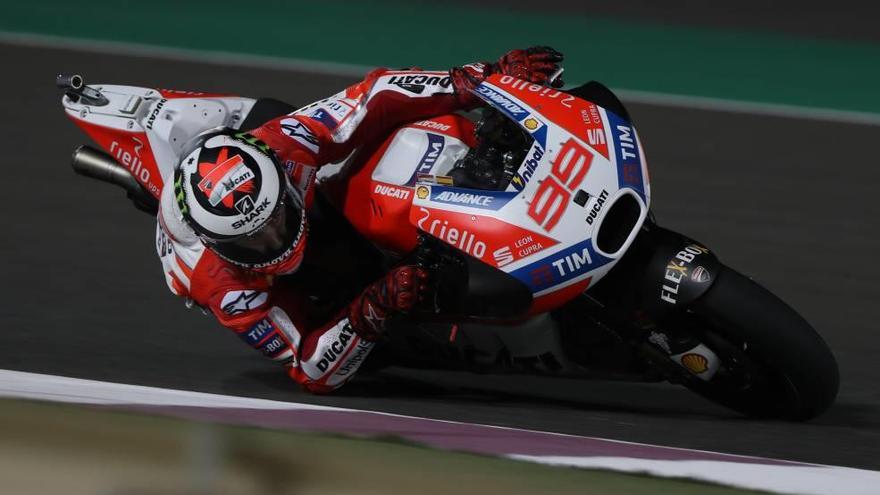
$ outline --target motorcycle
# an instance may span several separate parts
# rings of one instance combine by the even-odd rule
[[[626,108],[610,90],[594,80],[570,90],[558,90],[499,74],[489,77],[473,91],[487,106],[475,115],[450,114],[402,125],[380,142],[319,171],[318,189],[355,231],[392,260],[408,260],[430,268],[435,280],[435,297],[419,316],[429,338],[418,341],[418,331],[390,346],[408,365],[572,375],[623,373],[641,380],[673,382],[746,415],[804,421],[823,413],[835,399],[839,384],[838,366],[826,343],[797,312],[750,278],[725,265],[705,245],[658,225],[650,211],[651,192],[647,164],[640,140]],[[164,181],[178,161],[186,142],[201,132],[220,126],[244,130],[296,109],[277,100],[117,85],[86,85],[80,75],[58,77],[65,114],[101,147],[79,146],[71,161],[77,173],[121,186],[138,209],[155,214]],[[541,325],[553,325],[559,336],[545,351],[515,352],[502,345],[502,352],[487,353],[479,346],[479,329],[492,328],[489,340],[504,341],[507,328],[530,328],[532,338],[549,335]],[[366,109],[362,101],[321,101],[297,111],[334,124],[334,138],[343,139]],[[455,337],[460,327],[477,328],[468,339]]]

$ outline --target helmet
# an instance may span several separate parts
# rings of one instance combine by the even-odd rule
[[[220,129],[201,134],[190,144],[174,174],[174,195],[185,222],[195,231],[206,247],[228,262],[249,270],[270,274],[282,274],[294,272],[302,261],[307,231],[305,212],[301,193],[291,185],[287,175],[268,146],[249,134],[229,129]]]

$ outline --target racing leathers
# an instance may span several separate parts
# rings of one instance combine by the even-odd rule
[[[244,269],[226,261],[207,248],[185,223],[170,186],[164,188],[161,196],[157,229],[157,248],[170,291],[210,311],[226,327],[269,358],[286,366],[289,376],[311,392],[328,393],[350,380],[373,348],[386,318],[412,308],[424,287],[426,272],[416,267],[399,267],[365,287],[345,305],[326,315],[315,309],[315,298],[310,283],[283,284],[284,278]],[[397,125],[476,106],[479,102],[469,91],[492,71],[513,72],[542,83],[561,58],[558,54],[532,49],[513,51],[494,64],[471,64],[448,71],[398,70],[379,69],[368,74],[364,80],[331,97],[269,121],[248,132],[271,147],[289,175],[292,184],[301,190],[307,211],[316,203],[315,176],[319,166],[342,161],[359,147],[382,139]],[[318,267],[316,276],[333,277],[332,270]]]

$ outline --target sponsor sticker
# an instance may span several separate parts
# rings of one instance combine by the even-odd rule
[[[620,188],[627,187],[636,190],[644,200],[644,181],[642,173],[641,155],[638,141],[634,130],[630,123],[618,117],[611,112],[607,112],[618,170],[618,180]]]
[[[680,251],[668,262],[660,292],[660,299],[665,302],[673,305],[677,304],[677,299],[681,281],[689,276],[688,270],[696,257],[705,254],[709,252],[708,248],[695,244],[691,244]],[[708,281],[709,274],[702,266],[698,266],[701,271],[700,278],[704,278]]]
[[[331,131],[335,129],[338,125],[338,121],[333,117],[327,109],[320,107],[312,112],[309,117],[320,122]]]
[[[350,375],[358,369],[370,352],[375,343],[361,340],[358,344],[354,351],[338,369],[334,375],[340,377],[345,377]]]
[[[418,186],[416,190],[416,196],[420,199],[426,199],[430,195],[430,191],[428,187],[424,186]]]
[[[453,188],[441,186],[436,186],[432,188],[430,198],[432,202],[463,206],[496,211],[503,207],[514,197],[519,193],[515,192],[495,191],[457,188]]]
[[[343,121],[350,115],[354,108],[356,103],[355,100],[341,98],[332,99],[322,103],[320,108],[328,113],[328,115],[338,123]]]
[[[165,98],[163,98],[158,101],[148,117],[145,127],[148,129],[152,130],[155,122],[160,112],[164,105],[168,100]]]
[[[392,85],[414,94],[421,95],[428,87],[449,89],[451,85],[451,79],[449,75],[431,74],[411,74],[409,75],[394,75],[389,77],[387,84]]]
[[[521,191],[529,181],[533,175],[545,153],[544,148],[536,143],[535,143],[529,155],[511,180],[511,184],[517,191]]]
[[[494,251],[493,252],[493,257],[498,267],[502,267],[513,262],[514,261],[514,257],[510,247],[508,246],[504,246]]]
[[[428,140],[428,146],[425,152],[419,162],[416,170],[416,174],[420,173],[429,174],[441,155],[445,146],[446,139],[441,135],[430,133],[425,133]]]
[[[288,346],[284,341],[279,334],[275,333],[259,347],[259,351],[267,357],[272,358],[276,357],[280,353],[286,350]]]
[[[289,118],[281,121],[280,126],[284,134],[290,137],[314,153],[317,154],[319,150],[317,138],[314,135],[304,124],[297,119]]]
[[[438,209],[419,207],[412,210],[410,220],[421,230],[472,256],[490,264],[501,267],[511,264],[522,258],[532,255],[559,243],[553,239],[492,217]]]
[[[345,320],[344,324],[334,340],[327,345],[319,361],[316,366],[321,372],[325,372],[329,369],[331,365],[337,361],[347,348],[350,341],[355,338],[355,334],[349,322]]]
[[[268,293],[251,290],[237,290],[227,292],[224,296],[221,302],[221,308],[223,312],[229,315],[237,315],[257,308],[265,304],[268,299]]]
[[[244,196],[235,203],[235,207],[238,212],[243,215],[247,215],[253,211],[255,207],[252,198],[249,196]]]
[[[527,130],[532,131],[536,130],[540,124],[539,121],[532,117],[528,117],[523,123],[523,124]]]
[[[149,183],[151,175],[150,171],[143,163],[140,156],[140,151],[144,145],[137,137],[131,137],[135,144],[132,145],[133,153],[130,152],[116,141],[112,141],[109,147],[110,153],[116,160],[130,171],[132,175],[145,185],[152,185]]]
[[[598,215],[601,211],[608,197],[608,191],[603,189],[599,195],[595,197],[595,200],[589,212],[586,222],[591,225],[593,224]]]
[[[701,266],[697,266],[691,274],[691,280],[698,283],[706,283],[711,280],[711,276],[708,270]]]
[[[558,285],[587,273],[608,263],[612,260],[603,256],[593,250],[591,239],[586,239],[566,249],[543,258],[535,262],[510,272],[514,276],[530,287],[536,292]]]
[[[521,120],[530,113],[519,103],[506,95],[484,84],[480,84],[475,91],[477,95],[517,121]]]
[[[704,355],[693,353],[688,353],[681,356],[680,361],[683,366],[694,374],[699,374],[708,370],[708,360]]]
[[[239,334],[240,338],[250,345],[255,346],[265,339],[264,338],[277,330],[272,320],[268,318],[264,318],[258,322],[248,330]]]
[[[239,229],[251,223],[255,223],[260,220],[260,216],[269,209],[270,203],[269,198],[265,198],[259,205],[257,205],[251,201],[241,200],[235,204],[238,210],[244,217],[236,220],[231,223],[232,229]],[[242,212],[243,209],[247,210],[247,214]]]
[[[409,188],[384,184],[375,184],[374,193],[397,199],[405,200],[409,199],[411,191]]]
[[[168,237],[163,228],[160,225],[157,229],[157,235],[156,244],[157,252],[161,258],[173,253],[173,248],[171,242]]]
[[[417,122],[411,125],[422,127],[439,131],[447,131],[451,129],[451,125],[445,124],[431,120],[425,120]]]

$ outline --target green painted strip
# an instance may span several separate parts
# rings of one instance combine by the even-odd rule
[[[458,6],[438,6],[414,2],[290,2],[267,0],[254,7],[242,2],[154,0],[150,2],[91,0],[86,10],[76,2],[52,0],[8,4],[0,21],[1,30],[158,45],[364,65],[447,67],[478,59],[491,59],[510,48],[538,44],[553,45],[568,55],[566,81],[572,83],[594,78],[616,88],[736,100],[880,113],[880,46],[867,43],[804,39],[790,36],[665,26],[567,15],[496,11]]]

